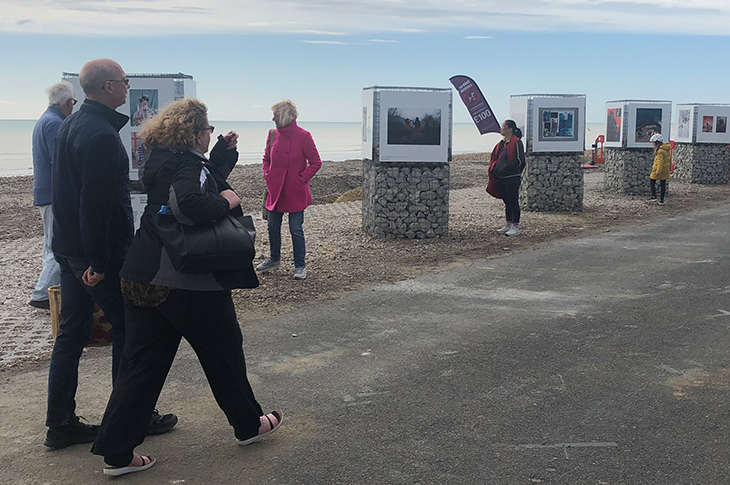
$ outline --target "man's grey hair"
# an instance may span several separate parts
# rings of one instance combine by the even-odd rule
[[[61,81],[51,86],[46,89],[50,106],[58,107],[62,106],[75,97],[73,86],[72,84],[66,81]]]
[[[93,95],[101,91],[105,82],[114,78],[114,73],[110,66],[100,62],[92,63],[87,69],[82,69],[79,78],[79,82],[83,90],[86,95]]]

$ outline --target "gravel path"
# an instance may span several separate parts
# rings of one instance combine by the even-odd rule
[[[448,238],[409,241],[372,239],[361,232],[361,202],[332,203],[341,193],[361,185],[361,161],[328,162],[311,182],[315,205],[305,211],[308,279],[304,281],[292,280],[291,243],[283,236],[282,268],[261,276],[261,286],[253,290],[238,290],[233,293],[242,326],[254,325],[268,315],[290,311],[308,303],[339,298],[349,292],[441,270],[455,264],[469,264],[470,260],[493,257],[531,248],[560,238],[581,236],[597,231],[606,231],[652,218],[669,218],[688,211],[726,202],[730,193],[730,185],[707,186],[671,181],[671,191],[664,206],[649,203],[646,198],[610,194],[603,191],[603,173],[600,168],[585,172],[584,210],[579,213],[523,213],[520,237],[508,238],[494,232],[502,225],[503,203],[485,194],[487,154],[456,155],[451,167],[450,221]],[[49,312],[28,307],[27,302],[40,270],[42,231],[39,213],[32,205],[32,177],[0,178],[0,280],[0,368],[48,358],[51,347]],[[260,260],[268,255],[266,225],[260,217],[260,204],[264,186],[259,166],[237,167],[229,180],[241,197],[244,210],[253,214],[258,233],[257,250]]]

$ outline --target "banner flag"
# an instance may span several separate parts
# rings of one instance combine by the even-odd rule
[[[482,134],[494,132],[499,134],[501,127],[481,91],[477,85],[471,78],[461,75],[457,75],[449,79],[456,89],[469,112],[481,135]]]

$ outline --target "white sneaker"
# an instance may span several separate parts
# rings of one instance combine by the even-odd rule
[[[303,280],[306,279],[307,274],[305,266],[300,268],[295,268],[294,276],[294,280],[295,279]]]
[[[519,234],[519,231],[518,226],[513,224],[510,228],[505,234],[505,235],[510,236],[514,236]]]
[[[256,268],[257,271],[262,272],[267,272],[276,268],[280,267],[281,263],[281,261],[272,261],[270,258],[265,261],[259,264]]]
[[[503,227],[497,230],[498,233],[503,234],[504,234],[508,232],[512,226],[512,224],[510,223],[506,223]]]

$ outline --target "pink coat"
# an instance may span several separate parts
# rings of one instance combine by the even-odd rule
[[[299,127],[294,120],[287,127],[276,129],[273,144],[270,151],[268,144],[268,138],[263,160],[263,172],[266,183],[268,194],[265,205],[268,210],[288,213],[301,211],[313,203],[310,187],[310,181],[320,168],[322,163],[313,139],[310,133]]]

